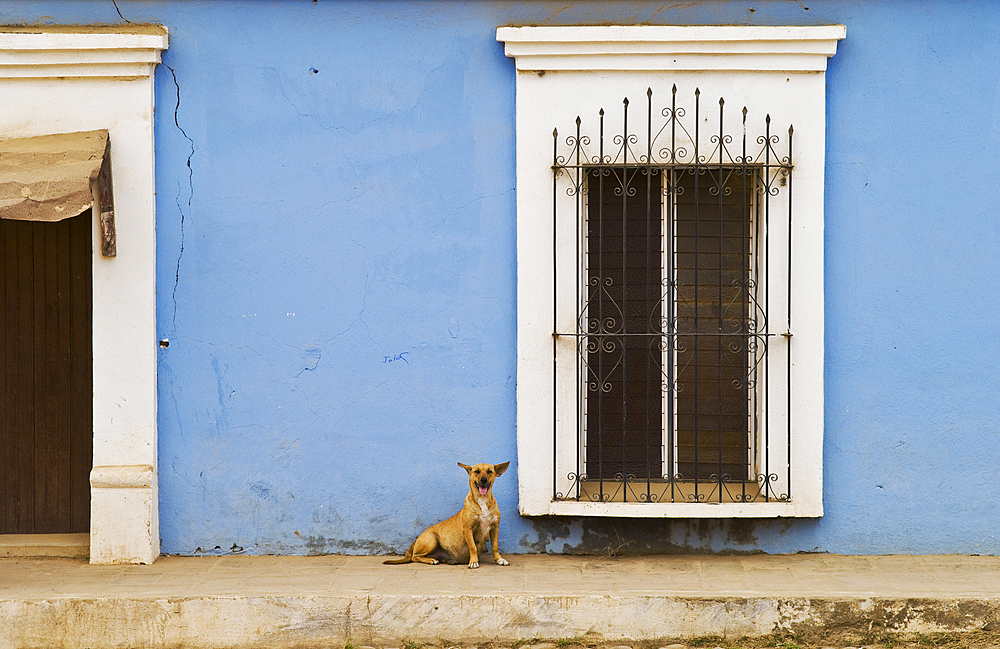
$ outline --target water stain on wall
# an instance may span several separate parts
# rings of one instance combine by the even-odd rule
[[[750,519],[630,519],[545,517],[530,520],[536,534],[533,541],[528,534],[521,537],[519,544],[522,551],[546,553],[581,554],[615,556],[653,554],[709,553],[746,554],[759,553],[758,529],[762,525],[771,526],[775,522]]]

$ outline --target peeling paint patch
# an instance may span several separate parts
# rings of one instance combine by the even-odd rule
[[[396,552],[392,547],[379,541],[369,540],[351,540],[331,539],[321,536],[307,536],[304,543],[308,549],[307,554],[311,556],[334,554],[364,554],[375,555],[390,554]]]
[[[306,372],[315,371],[320,363],[322,356],[322,348],[313,344],[307,344],[302,350],[300,361],[301,369],[296,376],[297,378]]]

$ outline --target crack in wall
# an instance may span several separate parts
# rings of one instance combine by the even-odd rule
[[[126,18],[124,17],[119,8],[116,0],[112,0],[112,2],[120,18],[126,22],[124,23],[131,24],[132,24],[132,22]]]
[[[193,178],[192,159],[196,151],[196,146],[194,141],[179,124],[179,109],[181,101],[181,93],[174,69],[170,65],[162,64],[170,71],[176,92],[176,100],[174,112],[174,120],[175,126],[189,143],[190,147],[186,162],[188,174],[187,214],[181,205],[181,194],[179,185],[175,203],[180,214],[180,242],[178,255],[175,268],[175,283],[171,295],[173,306],[171,334],[176,333],[176,321],[178,306],[176,294],[179,285],[181,261],[184,253],[185,235],[185,224],[186,216],[190,213],[193,200]]]

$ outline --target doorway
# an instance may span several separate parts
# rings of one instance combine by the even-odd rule
[[[56,222],[0,220],[0,534],[59,534],[88,532],[90,527],[90,473],[93,461],[93,383],[92,210],[86,210],[81,215]]]

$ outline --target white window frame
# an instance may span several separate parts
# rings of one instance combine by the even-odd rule
[[[516,63],[517,299],[517,424],[519,511],[524,516],[573,515],[636,517],[818,517],[823,515],[822,491],[824,310],[823,285],[823,211],[825,148],[825,69],[847,29],[841,25],[796,27],[686,26],[546,27],[500,27],[496,36]],[[788,501],[739,503],[733,502],[628,503],[555,500],[554,465],[561,471],[567,464],[554,450],[576,442],[574,373],[569,363],[553,364],[553,319],[575,318],[575,288],[567,272],[555,267],[554,247],[573,244],[576,226],[553,228],[553,188],[552,183],[553,127],[566,134],[576,116],[595,118],[600,107],[613,117],[623,98],[642,99],[648,86],[665,101],[674,83],[689,96],[699,87],[703,99],[724,97],[728,106],[747,106],[750,115],[770,115],[778,130],[794,124],[792,205],[794,210],[790,291],[794,326],[790,377],[771,375],[768,381],[781,381],[781,392],[791,385],[791,497]],[[557,304],[553,304],[553,272],[568,282]],[[784,359],[790,343],[783,337],[771,352]]]

